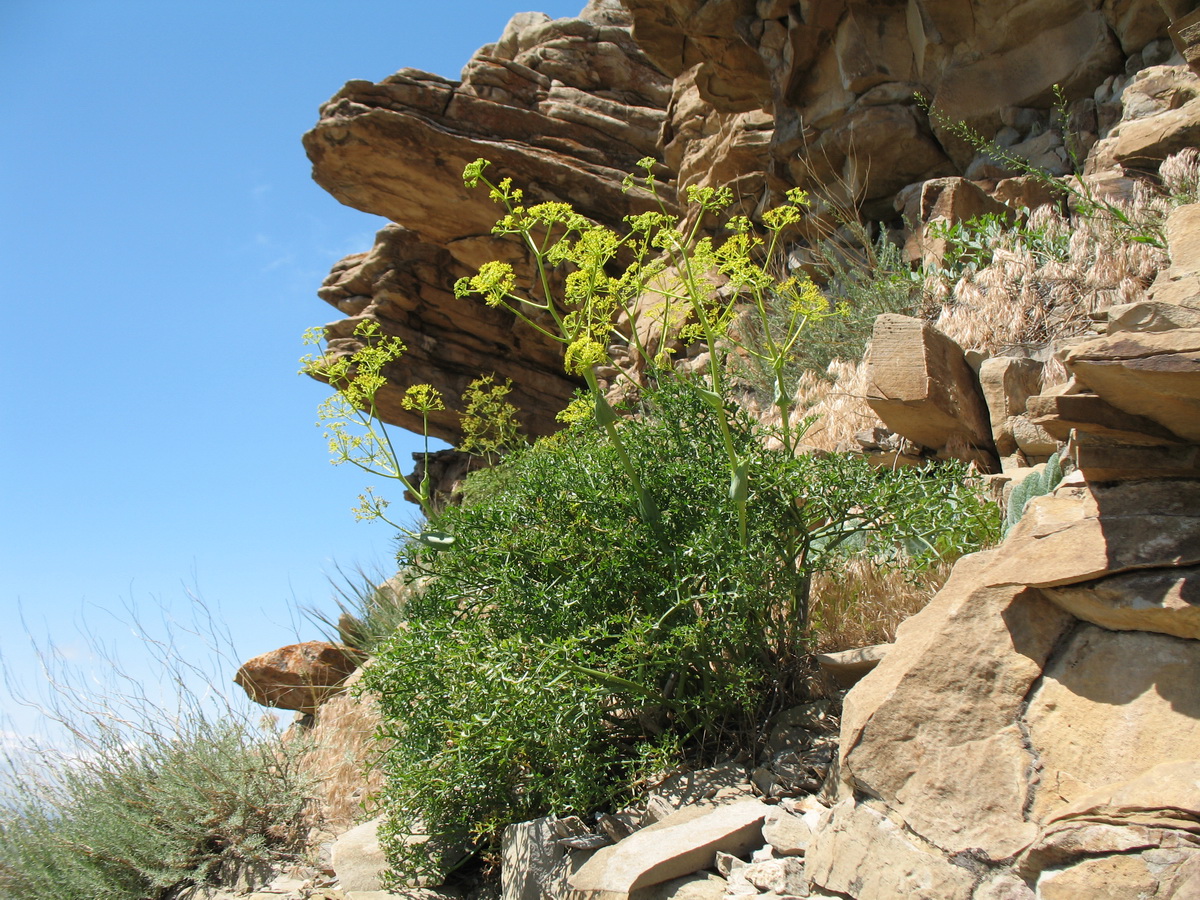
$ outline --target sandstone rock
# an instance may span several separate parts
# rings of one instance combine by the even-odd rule
[[[843,689],[850,688],[875,667],[884,657],[891,644],[882,644],[825,654],[819,654],[814,657],[824,672],[832,677],[838,686]]]
[[[600,4],[583,18],[552,21],[540,14],[520,14],[511,21],[502,38],[469,61],[459,82],[407,68],[378,83],[351,81],[322,108],[321,119],[305,138],[315,180],[345,204],[392,219],[398,225],[383,229],[371,254],[353,256],[335,266],[320,295],[347,315],[376,317],[385,332],[404,339],[409,352],[387,374],[390,382],[379,395],[382,419],[418,431],[421,422],[398,402],[410,385],[427,382],[456,400],[471,379],[490,372],[514,380],[513,401],[529,434],[546,434],[577,385],[561,372],[561,348],[502,311],[451,295],[452,282],[492,259],[505,259],[524,269],[522,248],[490,232],[500,210],[482,190],[470,190],[462,184],[461,168],[478,156],[493,160],[497,177],[518,176],[530,199],[573,202],[581,213],[616,227],[627,214],[657,206],[643,190],[627,191],[621,181],[641,157],[655,154],[671,83],[635,45],[627,29],[611,22],[627,21],[611,4]],[[454,443],[459,439],[457,417],[448,411],[432,416],[431,433]],[[354,318],[329,326],[341,352],[354,352]],[[673,202],[673,186],[664,182],[660,192],[669,209]]]
[[[383,890],[382,876],[389,868],[384,850],[380,845],[378,830],[382,820],[377,818],[348,830],[336,839],[332,848],[332,864],[343,890],[369,892]]]
[[[563,896],[566,888],[566,878],[581,864],[587,854],[576,851],[568,851],[560,842],[561,837],[558,820],[552,817],[545,817],[532,821],[508,826],[504,831],[502,839],[501,900],[538,900]]]
[[[633,900],[722,900],[726,895],[728,884],[724,879],[710,873],[706,874],[701,873],[686,876],[636,890],[630,895]]]
[[[923,259],[925,265],[940,264],[945,254],[946,240],[932,237],[927,226],[932,222],[959,223],[988,214],[1011,217],[1012,209],[995,199],[974,183],[962,177],[952,176],[934,179],[909,187],[897,194],[894,204],[907,222],[920,227],[906,242],[906,250],[911,260]]]
[[[1193,873],[1200,870],[1200,851],[1174,850],[1155,853],[1149,851],[1134,856],[1122,854],[1086,859],[1071,867],[1043,874],[1037,884],[1038,900],[1074,900],[1084,897],[1100,900],[1122,900],[1133,897],[1155,900],[1182,899],[1197,896],[1177,892],[1175,872],[1187,865]]]
[[[427,242],[414,231],[391,224],[377,233],[375,245],[368,254],[349,257],[336,265],[318,293],[323,299],[351,317],[326,327],[331,352],[347,354],[360,350],[361,341],[354,336],[354,328],[364,316],[378,321],[384,333],[398,337],[407,345],[406,354],[386,372],[390,380],[376,396],[380,414],[385,421],[419,432],[423,426],[420,414],[402,407],[404,392],[414,384],[428,383],[443,393],[447,407],[462,408],[459,399],[473,379],[493,372],[499,381],[511,379],[514,387],[508,398],[517,408],[519,421],[529,435],[546,435],[557,427],[553,415],[567,404],[579,384],[563,372],[560,346],[509,315],[474,298],[458,298],[452,293],[453,281],[472,272],[467,266],[459,264],[447,250]],[[453,408],[430,414],[429,429],[432,435],[454,443],[460,439],[459,418]],[[502,253],[487,252],[484,256],[503,257]]]
[[[1148,300],[1111,307],[1108,311],[1106,330],[1109,335],[1125,332],[1156,332],[1174,330],[1179,328],[1200,329],[1200,290],[1193,296],[1182,298],[1184,302],[1164,302],[1160,300]]]
[[[1131,168],[1155,167],[1168,156],[1182,149],[1195,145],[1200,134],[1200,101],[1194,99],[1183,107],[1122,124],[1114,134],[1115,142],[1112,152],[1114,159],[1122,165]]]
[[[1040,425],[1034,422],[1026,415],[1009,417],[1004,424],[1005,431],[1011,435],[1017,449],[1031,462],[1048,459],[1050,455],[1059,449],[1059,440]]]
[[[778,807],[774,807],[765,816],[763,827],[763,837],[778,856],[799,856],[803,855],[812,839],[812,829],[803,817],[788,812]]]
[[[601,849],[568,879],[571,889],[580,896],[626,896],[638,889],[690,874],[713,865],[716,852],[721,851],[739,855],[763,844],[761,826],[769,807],[756,800],[744,800],[714,807],[689,807],[637,832],[614,846]]]
[[[1032,762],[1017,720],[1026,696],[1062,634],[1071,626],[1071,617],[1021,584],[998,585],[989,577],[1001,550],[960,559],[944,589],[926,608],[902,624],[890,653],[845,697],[840,751],[842,777],[872,796],[881,799],[918,834],[950,853],[968,850],[999,860],[1017,852],[1034,839],[1037,827],[1025,821],[1024,810],[1031,792],[1026,774]]]
[[[1028,174],[1014,177],[1001,179],[990,194],[994,199],[1013,209],[1036,209],[1045,205],[1061,203],[1065,197],[1065,192],[1050,185],[1043,179]]]
[[[1061,11],[1046,7],[1039,9],[1046,16],[1041,23],[1027,22],[1028,32],[1019,40],[1011,30],[1001,38],[1011,42],[1009,49],[965,58],[961,64],[946,67],[933,97],[936,104],[949,121],[975,120],[1009,107],[1027,107],[1044,98],[1053,85],[1060,84],[1070,93],[1076,85],[1098,83],[1106,72],[1115,71],[1119,66],[1119,50],[1114,44],[1106,22],[1099,12],[1082,9],[1080,4],[1060,4]],[[1073,9],[1074,17],[1063,20]],[[995,14],[997,6],[987,11]]]
[[[966,900],[971,897],[976,876],[967,869],[952,863],[934,848],[911,835],[870,804],[856,804],[851,798],[835,806],[823,820],[805,858],[805,876],[817,887],[859,900],[892,900],[903,897],[907,900]]]
[[[771,96],[769,79],[759,54],[742,38],[738,23],[755,12],[755,0],[719,0],[702,4],[687,0],[622,0],[633,17],[633,34],[639,45],[664,71],[675,76],[699,62],[704,64],[697,80],[705,99],[722,111],[739,111],[763,105]]]
[[[869,369],[868,404],[890,429],[931,449],[945,447],[955,441],[980,452],[987,464],[986,471],[1000,471],[995,458],[987,407],[980,393],[977,380],[958,345],[926,322],[904,316],[887,314],[877,317],[868,358]]]
[[[1124,411],[1149,418],[1189,442],[1200,442],[1200,329],[1191,328],[1152,333],[1120,333],[1077,344],[1067,352],[1064,364],[1075,377],[1109,403]]]
[[[794,857],[779,859],[772,859],[754,862],[740,870],[740,876],[759,890],[785,896],[805,896],[807,885],[807,880],[804,875],[804,862]]]
[[[312,641],[284,647],[249,660],[240,667],[234,679],[254,702],[267,706],[296,710],[309,714],[314,713],[321,702],[337,691],[342,682],[358,668],[361,656],[351,649],[324,642]]]
[[[998,453],[1002,456],[1011,455],[1018,447],[1012,419],[1025,413],[1029,398],[1040,393],[1043,364],[1035,359],[1007,357],[994,357],[983,361],[979,369],[979,382],[988,409],[992,435]]]
[[[1079,432],[1073,435],[1067,449],[1067,454],[1090,481],[1097,482],[1154,478],[1200,478],[1200,446],[1193,444],[1169,444],[1150,446],[1113,440]]]
[[[1039,395],[1030,397],[1027,403],[1032,423],[1041,428],[1057,440],[1064,441],[1070,438],[1073,429],[1092,435],[1144,445],[1179,443],[1179,438],[1163,426],[1143,416],[1123,411],[1094,393],[1087,392],[1076,383],[1056,386]]]
[[[1186,758],[1200,737],[1200,693],[1195,690],[1194,675],[1200,665],[1200,642],[1141,632],[1117,633],[1082,624],[1057,651],[1039,687],[1031,695],[1025,716],[1032,746],[1043,772],[1031,810],[1033,818],[1045,820],[1082,795],[1111,783],[1133,780],[1153,766]]]
[[[1077,618],[1112,631],[1147,631],[1200,641],[1200,568],[1192,567],[1141,570],[1093,581],[1043,590],[1047,597]]]
[[[1200,204],[1193,203],[1177,207],[1169,213],[1165,227],[1166,241],[1170,258],[1169,275],[1173,277],[1184,274],[1200,272]]]
[[[1200,75],[1200,9],[1188,13],[1172,22],[1170,33],[1175,45],[1194,73]]]
[[[985,583],[1045,587],[1074,584],[1129,570],[1200,564],[1200,481],[1147,481],[1138,483],[1062,485],[1052,494],[1032,499],[1021,521],[1011,530],[1004,544],[1005,552],[990,557]]]
[[[1037,900],[1036,895],[1022,879],[1008,873],[1004,873],[994,878],[984,882],[976,889],[973,900]]]

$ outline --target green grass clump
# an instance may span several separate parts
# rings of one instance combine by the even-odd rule
[[[409,598],[406,624],[381,649],[364,682],[379,698],[392,748],[384,759],[391,854],[402,875],[442,865],[445,847],[463,843],[486,850],[507,824],[547,813],[586,813],[618,803],[639,774],[668,760],[702,762],[723,753],[754,749],[769,714],[803,697],[813,643],[808,591],[812,574],[862,556],[913,566],[966,553],[997,537],[999,512],[966,485],[961,467],[881,472],[853,458],[799,456],[766,448],[761,427],[730,403],[719,416],[705,387],[669,376],[645,393],[641,406],[620,424],[620,450],[591,418],[510,457],[486,475],[486,490],[430,520],[429,528],[452,538],[439,550],[411,541],[400,560],[411,572],[430,576],[423,592]],[[731,497],[725,442],[730,438],[747,471],[745,497]],[[642,495],[653,495],[658,514],[653,521],[642,514]],[[413,832],[436,838],[425,846],[402,839]],[[630,464],[642,475],[637,491],[626,474]],[[746,506],[746,533],[741,535],[738,502]]]

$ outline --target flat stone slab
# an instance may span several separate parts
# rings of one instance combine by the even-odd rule
[[[771,807],[754,798],[714,807],[687,807],[609,847],[601,849],[568,880],[574,898],[602,897],[606,900],[618,900],[638,889],[675,879],[713,866],[718,851],[741,855],[763,846],[762,824]]]
[[[820,654],[815,657],[822,670],[832,676],[838,686],[844,689],[850,688],[869,672],[876,667],[886,654],[892,644],[879,644],[826,654]]]

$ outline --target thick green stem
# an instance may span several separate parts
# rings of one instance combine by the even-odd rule
[[[583,373],[590,392],[594,398],[597,420],[604,430],[619,459],[621,465],[628,477],[638,499],[639,508],[644,521],[655,531],[659,530],[661,521],[659,510],[651,495],[647,492],[624,444],[616,425],[616,415],[600,390],[594,373],[589,367]]]

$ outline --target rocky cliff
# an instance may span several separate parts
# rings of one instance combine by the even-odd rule
[[[876,429],[858,443],[890,465],[937,454],[967,457],[1002,483],[1029,476],[1029,464],[1060,450],[1077,471],[1051,495],[1035,502],[1001,548],[964,559],[935,601],[905,625],[881,664],[845,696],[838,757],[821,799],[788,797],[777,808],[805,821],[803,841],[756,807],[738,806],[723,837],[658,812],[645,822],[703,846],[683,863],[651,859],[655,851],[621,842],[589,864],[545,821],[513,834],[514,843],[545,831],[542,850],[517,847],[505,875],[507,899],[558,896],[571,884],[578,895],[711,896],[749,895],[992,900],[1200,897],[1200,625],[1196,582],[1200,553],[1200,206],[1182,206],[1167,219],[1163,249],[1129,245],[1087,274],[1023,288],[970,329],[955,317],[968,302],[949,296],[931,320],[883,317],[860,375],[858,414]],[[1073,166],[1067,137],[1086,158],[1081,183],[1101,197],[1125,199],[1175,151],[1200,145],[1200,86],[1167,34],[1171,24],[1185,52],[1193,4],[1184,0],[906,0],[595,0],[574,20],[523,13],[467,63],[459,82],[405,69],[379,83],[350,82],[327,103],[305,142],[317,180],[342,202],[392,219],[370,251],[338,262],[319,294],[346,317],[328,327],[334,351],[354,348],[353,324],[370,316],[411,348],[393,370],[382,414],[400,426],[415,426],[396,400],[408,385],[427,381],[454,397],[481,371],[511,378],[526,429],[542,435],[577,385],[562,372],[560,348],[502,312],[452,295],[451,283],[491,258],[521,260],[521,249],[490,234],[496,208],[461,185],[462,166],[481,155],[528,185],[533,199],[569,201],[591,219],[614,226],[650,201],[620,183],[639,158],[653,156],[669,189],[696,184],[728,185],[751,217],[796,185],[812,191],[816,219],[851,207],[919,255],[929,251],[925,222],[1062,201],[998,154],[978,151],[952,125],[960,121],[1043,170],[1066,176]],[[722,797],[770,793],[744,773]],[[1068,99],[1066,131],[1050,119],[1056,84]],[[449,415],[434,422],[435,434],[454,442],[457,422]],[[554,877],[527,873],[540,852]],[[1063,315],[1065,293],[1090,298]],[[913,98],[918,92],[942,113],[932,118]],[[683,882],[672,879],[715,865],[721,869]]]

